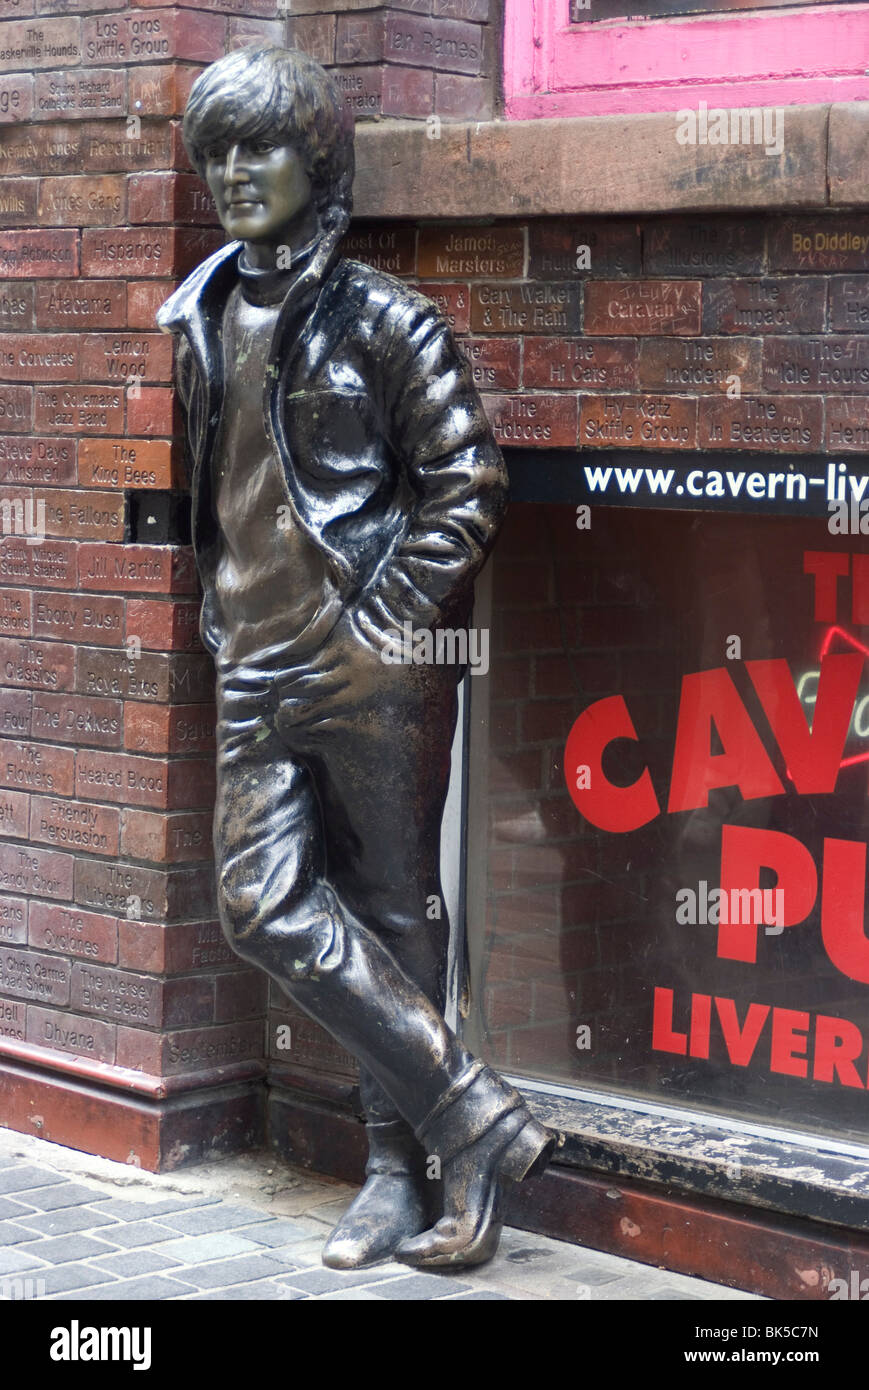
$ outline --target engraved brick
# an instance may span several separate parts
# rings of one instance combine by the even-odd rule
[[[140,134],[131,133],[127,119],[116,121],[82,122],[76,163],[82,172],[128,172],[173,167],[173,133],[167,122],[142,119]]]
[[[61,486],[76,482],[76,443],[71,439],[40,437],[18,438],[0,435],[0,484],[31,484],[43,486]]]
[[[572,396],[490,395],[483,394],[483,402],[496,438],[501,445],[533,445],[543,447],[575,447],[577,435],[577,398]]]
[[[427,298],[431,300],[456,334],[468,333],[469,325],[470,303],[470,292],[468,284],[453,284],[434,282],[419,282],[415,287]]]
[[[198,627],[200,611],[199,603],[172,602],[167,600],[128,599],[126,610],[126,636],[137,636],[143,647],[165,651],[201,650]]]
[[[261,1019],[267,1007],[268,981],[264,973],[258,970],[240,970],[220,974],[215,977],[215,1004],[214,1015],[215,1021],[227,1023],[254,1017]],[[259,1022],[260,1031],[263,1025]]]
[[[40,224],[53,227],[76,226],[101,226],[116,225],[125,219],[125,185],[122,175],[104,174],[47,178],[40,180],[38,215]]]
[[[80,21],[74,18],[52,19],[40,19],[36,22],[11,20],[4,24],[0,33],[0,68],[4,71],[21,71],[28,72],[38,69],[54,69],[77,65],[82,59]]]
[[[166,382],[172,380],[172,339],[159,333],[128,332],[113,334],[83,334],[81,346],[81,378],[86,381],[117,381]]]
[[[21,738],[31,733],[31,713],[33,697],[31,692],[21,689],[0,687],[0,736]]]
[[[821,277],[797,277],[712,280],[705,284],[703,290],[703,330],[707,333],[801,333],[823,330],[827,282]]]
[[[471,327],[474,332],[501,334],[574,334],[580,332],[581,304],[581,287],[575,283],[530,282],[520,285],[507,285],[494,282],[474,285],[471,290]]]
[[[822,441],[822,400],[818,397],[768,397],[744,397],[740,400],[714,397],[704,401],[699,424],[699,441],[702,448],[770,450],[801,453],[819,451]]]
[[[0,378],[5,381],[44,381],[61,382],[77,379],[79,374],[79,339],[75,334],[16,334],[2,333],[0,337]]]
[[[38,216],[36,192],[36,181],[17,178],[0,178],[0,211],[5,227],[25,227],[35,225]]]
[[[74,1009],[109,1020],[127,1023],[139,1023],[152,1027],[160,1027],[160,982],[146,975],[136,975],[131,972],[76,962],[71,967],[70,1005]]]
[[[345,105],[357,120],[375,116],[382,112],[383,96],[383,84],[386,64],[372,66],[334,67],[330,71],[342,94]]]
[[[0,837],[24,839],[33,838],[29,835],[30,815],[30,795],[24,792],[7,791],[0,793]]]
[[[435,111],[446,119],[476,121],[492,119],[494,110],[494,96],[493,85],[489,77],[473,77],[437,72],[435,76]]]
[[[697,400],[666,396],[595,395],[582,397],[579,436],[581,448],[641,448],[667,450],[684,450],[697,448]]]
[[[126,96],[123,70],[106,68],[80,71],[72,70],[55,73],[40,73],[36,75],[34,113],[36,119],[50,119],[75,117],[120,116],[125,113]]]
[[[19,282],[0,282],[0,332],[27,332],[34,328],[34,286]]]
[[[34,596],[31,591],[24,589],[13,589],[8,588],[0,590],[0,635],[16,637],[27,636],[33,634],[33,602]]]
[[[265,41],[285,46],[287,21],[283,19],[271,19],[232,15],[228,21],[227,51],[231,51],[248,45],[252,43]]]
[[[63,432],[89,434],[98,433],[117,434],[123,431],[123,391],[117,388],[89,385],[70,385],[61,387],[37,387],[34,408],[34,422],[36,430],[42,432]]]
[[[67,588],[75,584],[77,551],[76,542],[56,540],[32,546],[17,537],[0,538],[0,585],[25,585],[40,588]]]
[[[91,854],[117,855],[120,837],[120,813],[116,808],[60,798],[34,796],[31,802],[30,837],[33,842],[50,844],[71,851],[85,850]]]
[[[848,452],[869,453],[869,397],[828,396],[826,400],[825,447],[830,453]]]
[[[412,226],[400,226],[380,224],[353,226],[342,243],[342,255],[361,261],[375,269],[396,275],[409,275],[415,273],[416,263],[415,243],[417,234]]]
[[[420,278],[453,279],[457,277],[518,279],[523,275],[525,263],[525,230],[521,227],[476,227],[466,226],[420,228],[418,249]]]
[[[384,56],[385,40],[385,12],[382,8],[364,14],[338,15],[337,22],[335,60],[338,64],[378,63]]]
[[[27,1041],[37,1046],[70,1053],[76,1056],[111,1064],[115,1057],[115,1025],[69,1013],[29,1005],[27,1011]]]
[[[135,390],[129,389],[127,395],[127,427],[130,434],[148,437],[155,436],[168,436],[181,432],[182,421],[178,411],[177,395],[172,387],[159,387],[137,386]]]
[[[334,14],[313,15],[290,17],[287,22],[287,41],[289,45],[306,53],[320,63],[327,66],[335,62],[336,18]]]
[[[85,911],[79,908],[33,901],[30,906],[28,937],[31,946],[57,951],[69,956],[111,964],[117,962],[118,944],[118,926],[116,917]]]
[[[0,383],[0,430],[5,432],[24,433],[30,432],[33,418],[33,387]]]
[[[175,759],[139,757],[126,752],[121,754],[88,751],[79,752],[76,762],[76,795],[134,806],[174,810],[201,808],[208,803],[209,793],[213,794],[214,770],[210,760]]]
[[[163,64],[131,67],[127,73],[129,112],[150,116],[178,116],[183,114],[192,84],[199,74],[200,68],[169,63]]]
[[[869,275],[832,276],[829,281],[829,301],[830,319],[829,326],[832,331],[853,332],[869,332]],[[804,283],[802,277],[797,283]]]
[[[26,1035],[26,1005],[20,1002],[14,1003],[0,999],[0,1037],[5,1037],[24,1042]]]
[[[226,1068],[238,1063],[258,1061],[263,1055],[264,1033],[262,1020],[251,1021],[173,1032],[163,1037],[130,1028],[119,1028],[118,1049],[118,1064],[156,1076],[172,1076]]]
[[[27,940],[29,900],[0,892],[0,941],[7,944],[25,944]]]
[[[45,503],[45,527],[47,535],[92,540],[119,541],[125,536],[125,498],[109,492],[87,492],[52,489],[42,494],[41,500]]]
[[[139,328],[150,330],[154,329],[156,312],[173,291],[173,281],[131,281],[127,286],[127,314],[126,321],[130,328]]]
[[[37,641],[33,639],[0,638],[0,677],[6,685],[24,687],[37,690],[64,690],[72,687],[75,662],[75,648],[65,643]]]
[[[382,82],[382,113],[387,116],[421,117],[433,113],[435,104],[435,74],[423,68],[402,67],[387,63],[383,67]]]
[[[869,271],[869,217],[864,214],[837,214],[830,216],[819,215],[813,216],[798,216],[775,223],[771,229],[769,256],[771,270],[849,271]]]
[[[126,320],[126,286],[122,280],[98,281],[81,279],[72,284],[62,281],[39,281],[35,287],[35,314],[37,327],[44,330],[124,327]]]
[[[90,745],[102,748],[120,748],[123,728],[123,705],[119,699],[63,694],[53,695],[40,692],[33,697],[32,730],[35,737],[50,738],[61,743],[69,743],[77,747]],[[69,766],[67,794],[72,794],[74,778],[72,761]]]
[[[358,1072],[358,1064],[353,1056],[338,1044],[324,1028],[293,1009],[270,1010],[268,1017],[268,1054],[272,1059],[288,1065],[311,1068],[324,1073],[353,1078]],[[278,1048],[278,1027],[285,1027],[288,1031],[281,1035],[284,1046]]]
[[[228,945],[218,921],[204,921],[170,924],[142,922],[134,923],[121,918],[119,922],[119,963],[127,968],[169,974],[222,965],[238,964],[239,958]]]
[[[205,63],[216,60],[224,54],[224,20],[218,15],[205,12],[167,8],[111,14],[85,19],[82,23],[83,62],[88,63],[106,63],[119,64],[164,62],[173,58]]]
[[[214,911],[213,873],[207,868],[172,867],[168,869],[123,864],[83,857],[75,861],[74,901],[86,907],[94,907],[123,915],[132,920],[182,920],[199,911]]]
[[[167,173],[144,173],[130,176],[128,183],[128,215],[132,225],[173,222],[215,225],[218,221],[216,208],[211,194],[197,175],[179,172]]]
[[[461,347],[471,365],[474,382],[479,390],[511,391],[520,389],[520,344],[518,339],[481,338],[469,339],[462,341]]]
[[[637,368],[637,342],[626,338],[544,338],[528,337],[524,345],[524,386],[539,389],[568,389],[604,387],[614,390],[628,390],[638,385]]]
[[[73,879],[73,856],[54,850],[46,850],[8,844],[0,846],[0,889],[13,891],[17,893],[55,899],[71,900]],[[10,989],[0,975],[0,992],[17,994],[16,990]],[[5,953],[0,953],[0,962],[9,963]],[[66,997],[54,1000],[60,1003],[67,1002]],[[36,992],[35,998],[42,997]]]
[[[482,30],[475,25],[451,19],[431,19],[387,12],[383,45],[383,55],[386,60],[412,66],[420,66],[478,76],[482,67]],[[339,45],[341,39],[339,18]]]
[[[87,596],[77,593],[54,593],[48,594],[33,594],[32,634],[37,637],[115,646],[123,642],[124,620],[124,601],[120,598]]]
[[[478,22],[486,22],[490,17],[490,0],[431,0],[431,10],[434,18],[448,18]]]
[[[189,547],[138,545],[122,546],[82,543],[78,550],[79,586],[84,589],[113,592],[169,593],[176,594],[195,593],[198,587],[192,553]]]
[[[698,338],[687,339],[650,338],[640,342],[638,370],[641,388],[652,391],[724,391],[733,386],[735,377],[741,390],[758,390],[761,386],[761,340],[744,338]]]
[[[174,480],[171,444],[167,441],[117,439],[82,439],[79,449],[79,479],[82,487],[99,487],[120,489],[170,489]]]
[[[83,127],[74,123],[63,122],[40,125],[16,125],[4,130],[0,128],[0,173],[7,175],[29,174],[47,176],[66,173],[77,166],[80,153]]]
[[[215,718],[213,703],[166,706],[151,706],[128,701],[125,707],[125,746],[132,750],[153,753],[188,753],[210,751],[214,748]]]
[[[639,275],[641,267],[641,245],[639,224],[635,223],[574,218],[531,222],[529,226],[529,276],[541,279],[584,279],[591,273],[597,277],[615,275]]]
[[[836,338],[828,335],[815,337],[766,338],[763,343],[763,386],[766,391],[842,393],[858,393],[869,390],[869,339],[862,337],[848,337]]]
[[[174,229],[167,227],[129,228],[86,230],[82,238],[82,273],[86,275],[115,277],[120,273],[132,276],[169,275],[173,273],[174,242],[175,236]]]
[[[29,121],[33,113],[34,101],[34,81],[33,76],[12,74],[0,77],[0,123],[19,124]]]
[[[700,333],[701,309],[701,284],[696,281],[592,281],[585,285],[585,332],[591,334],[652,334],[691,335]]]
[[[650,274],[681,275],[758,274],[764,270],[765,237],[765,223],[759,219],[715,217],[692,218],[681,217],[648,221],[644,231],[644,270]]]
[[[184,863],[194,861],[210,861],[212,854],[212,814],[206,811],[173,813],[155,812],[127,808],[121,811],[121,830],[120,853],[132,858],[159,863]]]
[[[54,230],[0,231],[0,276],[28,280],[45,275],[75,277],[78,273],[78,234],[71,230]]]
[[[78,647],[77,652],[76,688],[80,693],[143,700],[167,701],[170,693],[170,674],[169,657],[160,653],[144,653],[133,657],[125,651],[84,647]]]

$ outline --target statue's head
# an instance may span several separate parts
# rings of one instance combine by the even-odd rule
[[[290,228],[306,224],[343,230],[350,218],[354,166],[352,117],[335,82],[317,62],[300,52],[271,45],[256,45],[236,50],[209,66],[194,83],[185,110],[182,133],[192,164],[209,184],[223,226],[232,237],[250,242],[280,243]]]

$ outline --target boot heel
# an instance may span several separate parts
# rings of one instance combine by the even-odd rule
[[[556,1137],[536,1121],[530,1118],[509,1145],[499,1166],[501,1175],[517,1181],[536,1176],[543,1172],[549,1161],[556,1144]]]

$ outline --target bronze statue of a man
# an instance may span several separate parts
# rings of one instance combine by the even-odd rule
[[[474,583],[506,509],[506,473],[466,365],[436,308],[403,283],[339,255],[351,208],[354,128],[335,84],[319,65],[301,53],[259,45],[232,53],[207,68],[192,87],[182,131],[194,167],[205,177],[231,242],[199,266],[161,308],[157,322],[178,337],[177,377],[191,455],[194,547],[204,593],[200,633],[218,668],[218,786],[214,838],[222,925],[235,952],[270,973],[292,1000],[358,1058],[370,1153],[366,1183],[326,1243],[324,1263],[350,1269],[394,1258],[419,1267],[470,1265],[492,1257],[500,1235],[499,1182],[542,1172],[555,1143],[513,1088],[470,1054],[443,1021],[448,922],[427,917],[426,902],[440,893],[439,846],[461,667],[395,663],[396,632],[467,625]],[[426,1180],[439,1166],[442,1185]]]

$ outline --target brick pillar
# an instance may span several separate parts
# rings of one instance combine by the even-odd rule
[[[182,443],[173,409],[171,341],[155,330],[154,311],[186,273],[224,239],[200,181],[190,172],[179,138],[179,118],[190,84],[203,65],[256,35],[285,38],[274,0],[219,0],[96,10],[95,0],[0,0],[0,643],[0,1124],[154,1170],[263,1139],[265,980],[229,952],[215,919],[210,827],[213,798],[213,669],[197,638],[198,597],[189,537]]]

